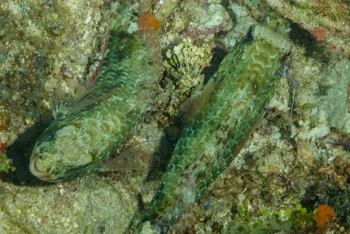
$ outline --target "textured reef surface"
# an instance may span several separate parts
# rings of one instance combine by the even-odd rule
[[[131,170],[95,173],[71,182],[53,184],[40,181],[29,173],[29,159],[36,140],[53,119],[50,109],[50,101],[56,87],[64,85],[69,95],[74,84],[88,80],[96,70],[102,57],[105,40],[111,21],[111,11],[116,10],[123,16],[136,15],[139,7],[138,1],[114,1],[91,0],[73,1],[20,0],[16,1],[0,0],[0,229],[2,233],[127,233],[138,225],[156,190],[171,156],[183,125],[181,120],[189,107],[188,103],[217,70],[220,63],[227,53],[248,32],[248,27],[281,17],[286,23],[286,40],[291,41],[293,54],[287,62],[282,79],[264,117],[245,146],[230,165],[207,190],[194,206],[194,223],[182,233],[260,233],[310,233],[345,232],[350,230],[350,73],[349,50],[350,4],[343,0],[302,1],[270,0],[262,1],[196,0],[192,1],[170,0],[153,0],[141,1],[141,11],[150,10],[160,23],[158,33],[165,71],[159,83],[154,85],[151,103],[141,123],[122,145],[117,149],[115,154],[133,154],[152,155],[154,164],[146,171]],[[127,30],[135,32],[138,24],[132,22]]]

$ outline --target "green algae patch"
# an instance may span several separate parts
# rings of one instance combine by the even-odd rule
[[[8,159],[5,153],[1,153],[0,156],[0,172],[4,171],[5,172],[9,172],[9,170],[14,171],[16,168],[10,164],[12,164],[12,159]]]
[[[236,216],[232,223],[230,231],[233,232],[238,231],[241,233],[268,233],[280,231],[290,231],[299,229],[312,230],[316,229],[314,220],[315,216],[314,211],[308,212],[307,209],[300,204],[296,204],[294,208],[288,208],[284,210],[274,211],[270,209],[266,209],[262,210],[261,215],[255,218],[251,212],[247,203],[245,203],[238,207]]]

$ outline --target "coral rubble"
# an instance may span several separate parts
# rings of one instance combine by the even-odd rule
[[[115,230],[128,231],[135,226],[152,197],[166,166],[181,128],[181,113],[187,100],[191,99],[213,73],[226,53],[247,31],[250,25],[273,19],[270,14],[285,18],[291,22],[287,29],[295,58],[288,75],[300,82],[295,97],[289,87],[289,79],[282,79],[275,96],[271,102],[265,116],[244,148],[226,171],[211,186],[195,206],[196,221],[190,231],[198,233],[221,233],[258,230],[293,231],[297,229],[302,233],[349,230],[349,152],[348,143],[350,128],[349,98],[350,94],[349,31],[349,3],[343,0],[301,1],[272,0],[262,1],[248,1],[206,0],[184,1],[162,0],[143,1],[160,22],[159,34],[166,70],[143,122],[129,139],[116,152],[122,152],[135,142],[151,142],[154,147],[149,153],[155,155],[157,162],[149,172],[123,172],[95,174],[70,183],[50,185],[28,176],[29,155],[35,140],[52,119],[49,109],[49,100],[58,84],[66,84],[68,94],[72,93],[71,84],[85,81],[93,74],[102,56],[102,50],[110,23],[111,3],[102,0],[64,1],[29,0],[11,1],[0,1],[0,141],[2,153],[6,151],[6,162],[13,161],[16,171],[1,174],[0,189],[0,228],[5,233],[51,233],[55,231],[62,233],[115,233]],[[334,209],[336,217],[322,231],[317,228],[313,212],[322,204],[326,204]],[[296,103],[290,116],[292,100]],[[130,25],[130,31],[135,30],[136,25]],[[130,12],[137,10],[136,4]]]

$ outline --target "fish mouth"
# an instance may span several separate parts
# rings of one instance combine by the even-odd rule
[[[51,177],[48,173],[41,170],[39,165],[37,163],[37,158],[32,158],[30,162],[29,168],[31,173],[39,179],[43,181],[50,182],[54,182]]]

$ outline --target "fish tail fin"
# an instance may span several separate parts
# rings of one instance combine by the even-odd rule
[[[152,227],[153,230],[159,230],[162,232],[168,230],[178,232],[185,229],[190,228],[195,221],[196,221],[193,212],[195,207],[196,187],[196,182],[197,176],[190,175],[184,176],[182,183],[178,187],[178,196],[176,202],[170,210],[156,223]],[[186,176],[188,178],[185,182]]]
[[[176,202],[168,212],[156,223],[151,227],[155,230],[168,231],[173,231],[177,233],[182,230],[184,230],[192,227],[196,220],[194,216],[194,212],[196,197],[196,187],[197,179],[199,175],[205,168],[205,164],[199,160],[198,160],[188,168],[180,178],[176,193],[177,194],[177,198]]]

